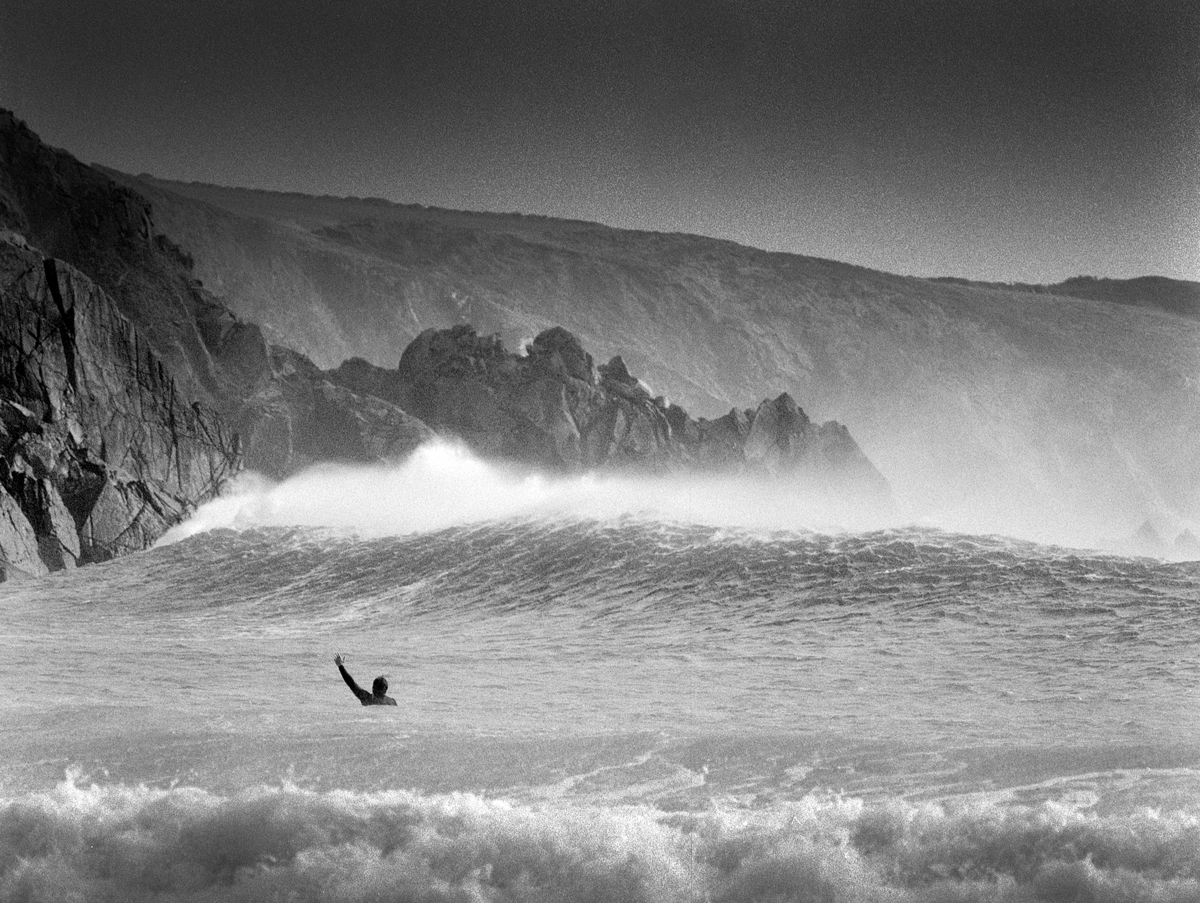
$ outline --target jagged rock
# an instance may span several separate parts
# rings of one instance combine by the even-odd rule
[[[598,370],[574,333],[557,326],[538,333],[521,356],[507,352],[497,335],[479,336],[471,325],[423,332],[406,348],[394,372],[351,359],[335,371],[322,372],[303,354],[268,344],[262,328],[239,320],[191,276],[191,255],[156,231],[147,201],[62,152],[46,147],[10,114],[0,110],[0,566],[3,575],[38,574],[144,549],[199,502],[212,496],[245,464],[279,478],[318,460],[375,461],[403,456],[438,431],[459,436],[482,454],[550,468],[607,467],[670,470],[700,467],[771,473],[850,472],[847,463],[882,480],[837,423],[815,428],[788,396],[714,421],[697,421],[647,390],[618,355]]]
[[[0,110],[0,483],[4,493],[0,546],[5,572],[42,573],[144,549],[197,503],[212,496],[246,461],[279,478],[317,460],[379,460],[402,455],[432,435],[427,427],[387,401],[356,394],[328,382],[304,355],[269,346],[260,327],[241,321],[191,277],[192,256],[156,231],[147,201],[63,152],[48,147],[9,113]]]
[[[747,462],[769,471],[776,471],[786,468],[792,468],[811,459],[810,453],[816,431],[808,417],[787,393],[782,393],[773,401],[764,400],[758,407],[753,416],[744,442],[743,453]]]
[[[98,495],[80,529],[80,538],[84,560],[91,562],[104,561],[147,548],[172,525],[179,522],[191,505],[187,500],[172,496],[143,481],[129,479],[127,475],[109,471]]]
[[[0,582],[11,580],[45,575],[49,570],[40,555],[38,537],[20,505],[0,483]]]
[[[688,415],[686,411],[679,405],[672,403],[667,406],[665,415],[672,432],[673,437],[686,446],[693,446],[698,444],[700,440],[700,431],[699,424]]]
[[[610,383],[629,387],[638,386],[638,380],[631,375],[621,355],[617,355],[610,359],[609,363],[600,365],[598,369],[602,384]]]
[[[41,528],[37,530],[41,558],[51,570],[71,569],[76,567],[82,556],[81,544],[76,525],[53,482],[48,478],[43,478],[37,482],[37,493],[36,508],[45,516]]]
[[[529,347],[540,349],[525,359],[506,351],[497,336],[479,337],[470,326],[460,325],[447,330],[426,330],[404,350],[394,379],[376,378],[371,382],[384,396],[434,429],[455,434],[483,454],[548,466],[576,465],[580,460],[580,432],[569,411],[571,397],[596,391],[585,381],[571,376],[566,360],[579,364],[569,341],[540,334]],[[358,373],[329,374],[354,390],[363,385],[361,367]]]
[[[221,322],[232,315],[191,278],[189,256],[166,237],[155,233],[149,203],[141,196],[62,151],[45,146],[35,134],[6,110],[0,110],[0,193],[10,201],[0,206],[0,226],[19,233],[45,257],[69,262],[109,295],[117,310],[138,327],[140,338],[168,369],[184,394],[213,408],[229,389],[228,376],[215,358],[216,351],[204,340],[222,334]]]
[[[553,327],[540,333],[527,348],[528,354],[535,367],[546,370],[550,373],[576,379],[591,385],[595,385],[595,375],[592,356],[584,351],[577,337],[562,327]]]
[[[383,399],[395,396],[403,390],[402,384],[398,377],[398,370],[387,370],[371,364],[361,358],[349,358],[329,374],[330,380],[336,384],[351,387],[359,394],[373,396]]]
[[[371,393],[360,393],[326,380],[308,359],[294,351],[276,348],[272,353],[275,379],[246,404],[238,420],[246,467],[279,479],[319,461],[367,462],[400,459],[434,436],[432,430],[394,404]],[[345,372],[352,374],[358,371],[352,366]]]
[[[695,433],[697,439],[690,447],[701,465],[709,469],[726,471],[739,469],[745,461],[744,452],[745,441],[750,431],[750,411],[731,409],[725,416],[710,420],[702,417],[696,422]],[[691,434],[685,421],[685,435]]]
[[[0,241],[0,454],[7,465],[0,477],[8,497],[19,505],[34,533],[42,567],[57,570],[146,547],[195,504],[212,496],[238,467],[237,441],[212,410],[186,396],[158,356],[100,288],[72,267],[40,256],[26,244]],[[11,527],[3,555],[23,570],[30,570],[22,525]]]
[[[533,465],[572,470],[593,467],[675,470],[701,469],[821,482],[822,488],[888,494],[886,483],[840,423],[813,424],[787,393],[750,411],[733,410],[717,420],[694,420],[682,408],[651,397],[619,356],[600,366],[597,382],[589,355],[571,333],[558,327],[542,332],[529,345],[526,357],[507,352],[496,336],[481,337],[468,325],[458,325],[447,330],[426,330],[406,348],[395,371],[385,371],[358,359],[324,375],[353,391],[378,395],[413,413],[436,430],[459,437],[480,454]]]
[[[592,359],[573,335],[559,326],[543,331],[529,344],[525,358],[506,351],[497,336],[479,337],[471,326],[459,325],[448,330],[427,330],[408,346],[394,375],[373,373],[366,363],[332,372],[329,377],[359,391],[370,387],[440,431],[458,436],[481,454],[552,468],[575,469],[594,466],[627,466],[668,467],[678,463],[668,451],[672,433],[663,401],[654,402],[622,365],[604,369],[622,384],[611,381],[597,385]]]
[[[8,111],[0,111],[0,386],[0,482],[33,529],[42,568],[57,570],[145,548],[197,503],[211,497],[239,467],[238,437],[227,426],[219,410],[238,408],[242,388],[263,378],[265,346],[258,328],[242,323],[191,278],[191,256],[154,230],[148,202],[62,151],[47,147]],[[9,560],[28,555],[23,526],[16,524],[0,547]]]
[[[432,431],[424,424],[389,402],[370,396],[360,396],[342,387],[322,381],[313,387],[311,408],[308,413],[311,419],[307,427],[308,442],[307,451],[316,460],[380,461],[395,460],[406,456],[419,445],[433,437]]]
[[[631,375],[623,359],[619,355],[612,358],[609,363],[600,367],[600,384],[602,388],[636,403],[640,403],[650,399],[650,394],[642,385],[637,378]],[[666,408],[665,401],[660,398],[655,401],[656,406]]]

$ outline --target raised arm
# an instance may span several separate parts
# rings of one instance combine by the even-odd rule
[[[364,702],[368,699],[372,698],[370,693],[359,686],[344,667],[344,658],[340,653],[335,655],[335,662],[343,679],[360,702]]]

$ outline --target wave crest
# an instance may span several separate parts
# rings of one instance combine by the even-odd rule
[[[553,475],[516,469],[480,459],[464,448],[441,440],[422,445],[406,461],[366,465],[322,464],[275,484],[250,474],[225,497],[202,507],[189,522],[172,531],[164,540],[169,542],[221,527],[324,527],[347,530],[365,537],[399,535],[498,520],[564,518],[609,519],[634,516],[660,521],[765,529],[821,528],[870,529],[890,521],[895,513],[846,498],[836,498],[802,485],[731,476],[675,475],[642,476],[615,472]]]

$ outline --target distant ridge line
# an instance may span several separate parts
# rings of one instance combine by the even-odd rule
[[[906,275],[837,259],[785,251],[769,250],[729,239],[688,232],[633,229],[600,222],[516,211],[507,212],[471,210],[397,201],[376,196],[333,195],[219,184],[197,180],[174,180],[143,172],[133,175],[93,162],[92,167],[121,182],[132,180],[147,182],[168,190],[233,193],[258,197],[345,204],[462,218],[499,224],[504,221],[609,231],[618,234],[677,237],[745,249],[771,257],[816,261],[863,272],[876,273],[899,279],[909,279],[973,288],[1073,297],[1163,310],[1180,315],[1200,319],[1200,283],[1152,274],[1123,279],[1078,275],[1054,284],[976,280],[963,277]],[[202,199],[192,198],[222,205],[208,197]]]
[[[1159,310],[1195,319],[1200,319],[1200,282],[1181,280],[1163,276],[1149,275],[1122,279],[1087,276],[1075,276],[1055,284],[1008,283],[975,281],[957,277],[932,277],[927,281],[967,287],[1070,297]]]
[[[191,200],[211,204],[236,214],[272,219],[270,215],[256,214],[225,204],[211,197],[210,193],[240,194],[259,198],[358,205],[375,208],[384,208],[416,214],[431,214],[470,220],[474,226],[486,222],[495,224],[510,223],[564,227],[579,231],[606,232],[619,235],[676,238],[743,250],[767,257],[813,262],[845,268],[849,271],[882,275],[894,279],[927,281],[921,276],[900,274],[837,259],[787,251],[770,250],[730,239],[683,231],[660,231],[625,227],[594,221],[532,213],[469,210],[395,201],[377,197],[343,196],[225,185],[195,180],[186,181],[169,179],[145,173],[135,175],[94,163],[92,167],[120,183],[131,186],[138,182],[146,183],[159,189],[184,195]]]

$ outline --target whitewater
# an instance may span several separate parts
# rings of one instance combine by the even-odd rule
[[[403,465],[314,469],[280,485],[248,481],[141,554],[0,589],[0,900],[695,901],[1200,901],[1200,563],[1134,557],[845,506],[763,484],[602,476],[551,477],[505,471],[448,446],[428,446]],[[332,663],[339,652],[360,685],[386,674],[398,707],[360,707]]]

